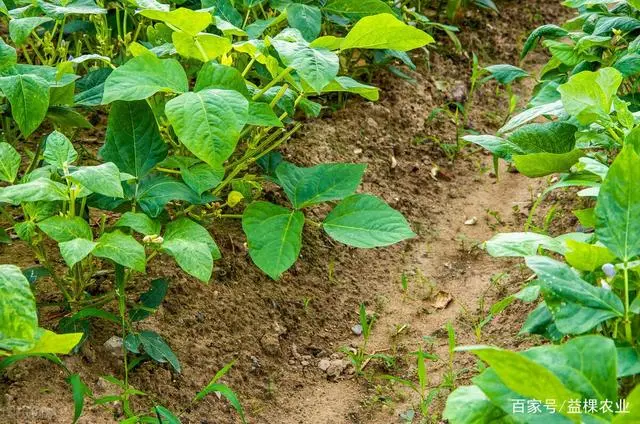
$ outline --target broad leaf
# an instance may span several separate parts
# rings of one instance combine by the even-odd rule
[[[143,211],[154,218],[158,216],[169,202],[180,200],[198,204],[201,199],[193,190],[183,183],[166,175],[160,174],[151,174],[142,180],[137,186],[134,198],[140,206]]]
[[[11,106],[11,113],[19,128],[24,137],[28,137],[40,126],[46,115],[49,104],[49,83],[44,79],[35,75],[28,74],[26,75],[16,75],[0,77],[0,89],[8,99]]]
[[[277,279],[294,264],[300,254],[302,233],[304,222],[304,215],[298,211],[294,211],[266,202],[253,202],[244,211],[242,221],[243,229],[247,237],[250,256],[255,264],[272,278]]]
[[[349,0],[329,0],[323,8],[324,11],[331,13],[345,16],[349,18],[353,18],[357,19],[366,16],[380,14],[384,13],[389,14],[393,13],[392,9],[383,0],[361,0],[357,1]]]
[[[167,102],[165,110],[168,118],[180,140],[195,156],[214,167],[223,163],[233,153],[241,131],[247,121],[248,115],[248,101],[238,92],[229,90],[209,89],[196,92],[191,92],[183,94]]]
[[[354,193],[360,184],[366,167],[364,164],[322,164],[307,168],[301,168],[288,162],[282,162],[275,171],[279,183],[284,190],[295,209],[299,209],[316,204],[332,200],[340,200]]]
[[[212,17],[210,13],[205,11],[196,11],[181,7],[171,11],[152,10],[148,9],[140,11],[141,15],[151,19],[161,21],[190,35],[194,36],[203,31],[212,23]]]
[[[76,183],[81,185],[95,193],[110,197],[120,198],[124,197],[120,174],[118,167],[113,162],[108,162],[103,164],[94,166],[84,166],[77,168],[70,173],[69,179]]]
[[[249,97],[249,92],[247,88],[246,83],[240,71],[232,67],[219,64],[212,61],[204,64],[198,73],[197,79],[195,84],[194,91],[198,91],[210,89],[234,90],[242,94],[246,97]]]
[[[0,180],[10,183],[14,182],[18,173],[21,161],[20,155],[13,146],[5,142],[0,142]]]
[[[106,135],[106,142],[100,150],[100,154],[104,160],[112,162],[117,165],[120,171],[128,173],[140,179],[149,173],[155,165],[166,157],[168,148],[161,136],[157,123],[152,110],[146,101],[137,101],[133,102],[117,102],[112,105],[109,117]]]
[[[29,283],[18,267],[11,265],[0,265],[0,349],[9,350],[25,350],[31,347],[36,334],[38,324],[35,300],[30,288]]]
[[[574,268],[585,271],[594,271],[602,267],[602,265],[615,261],[615,255],[607,248],[603,246],[585,243],[573,240],[567,240],[566,242],[569,250],[565,255],[565,260]]]
[[[57,334],[51,331],[39,327],[36,334],[36,340],[34,345],[28,350],[23,353],[32,354],[43,354],[47,353],[60,354],[69,354],[72,349],[78,344],[83,336],[83,333],[75,333]]]
[[[95,15],[106,14],[107,10],[98,6],[93,0],[72,0],[68,1],[64,0],[37,0],[38,7],[42,9],[45,14],[59,20],[71,15]]]
[[[133,212],[125,212],[114,225],[118,227],[128,227],[144,235],[160,235],[161,226],[159,222],[152,219],[145,214]]]
[[[178,373],[182,371],[178,359],[162,337],[156,333],[151,331],[143,331],[137,334],[129,334],[125,339],[125,347],[134,353],[140,353],[139,347],[141,344],[145,352],[154,360],[161,363],[168,362]]]
[[[345,92],[357,94],[370,101],[377,101],[379,97],[379,89],[376,87],[364,84],[345,76],[338,76],[321,90],[324,92]]]
[[[194,36],[181,32],[174,32],[172,35],[172,41],[176,49],[177,53],[184,57],[199,60],[205,62],[213,60],[229,52],[232,48],[231,42],[228,38],[212,34],[204,33]]]
[[[516,67],[512,65],[504,64],[494,65],[488,66],[484,69],[489,72],[490,76],[489,79],[494,79],[500,83],[505,85],[510,84],[514,81],[518,79],[524,78],[530,76],[527,72],[520,68]]]
[[[97,245],[92,252],[94,256],[110,259],[115,263],[140,272],[145,272],[146,257],[144,247],[140,244],[131,236],[125,234],[118,230],[112,232],[103,234],[97,241]]]
[[[16,205],[25,202],[47,201],[68,200],[67,186],[51,180],[47,178],[40,178],[26,183],[9,186],[5,188],[0,188],[0,201],[10,203]]]
[[[132,322],[140,321],[151,315],[151,313],[159,307],[164,299],[168,290],[168,281],[165,279],[156,279],[151,282],[151,286],[149,290],[141,295],[139,301],[140,306],[134,308],[129,311],[129,315]]]
[[[96,247],[97,243],[85,238],[77,238],[59,243],[60,254],[70,268],[72,267],[77,263],[87,257],[93,250]]]
[[[363,248],[369,248],[387,246],[415,236],[408,223],[401,213],[393,209],[383,201],[375,196],[364,194],[356,194],[348,197],[341,201],[327,216],[322,224],[325,231],[334,239],[348,245]]]
[[[107,104],[117,100],[130,101],[143,100],[158,92],[181,93],[188,91],[188,83],[186,73],[178,61],[174,59],[160,59],[152,55],[142,55],[133,58],[112,72],[105,81],[102,103]]]
[[[626,262],[640,253],[640,192],[634,182],[640,181],[640,157],[632,145],[626,145],[611,166],[604,181],[601,186],[595,211],[597,220],[596,231],[599,240],[606,246],[619,258]]]
[[[434,42],[433,37],[426,33],[414,27],[408,25],[399,20],[389,13],[384,13],[373,16],[368,16],[360,19],[348,33],[341,45],[342,50],[357,48],[362,49],[386,49],[404,51],[412,50]]]
[[[80,217],[73,217],[53,216],[42,221],[37,224],[40,229],[51,238],[57,242],[64,242],[79,238],[88,240],[92,240],[93,236],[88,223]]]
[[[11,19],[9,22],[9,34],[11,39],[18,47],[25,43],[34,29],[45,23],[53,21],[53,19],[46,17],[25,17],[23,18]]]
[[[532,178],[539,177],[561,172],[568,172],[572,166],[576,164],[580,158],[584,156],[584,152],[580,149],[576,149],[567,153],[535,153],[524,155],[514,155],[513,159],[516,169],[522,174]]]
[[[584,125],[588,125],[594,122],[606,122],[610,121],[609,115],[614,97],[618,88],[622,82],[623,78],[619,71],[612,68],[603,68],[595,72],[585,71],[572,76],[567,83],[563,84],[558,87],[565,110],[571,115],[576,117],[579,122]]]
[[[74,162],[75,162],[78,156],[76,151],[73,146],[73,145],[65,135],[57,131],[53,131],[47,138],[43,155],[45,162],[58,168],[59,169],[64,169]]]
[[[290,27],[298,29],[307,41],[311,41],[318,37],[321,31],[322,15],[320,9],[315,6],[299,3],[291,3],[287,8],[287,19]]]

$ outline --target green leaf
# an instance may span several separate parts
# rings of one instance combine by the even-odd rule
[[[58,242],[64,242],[79,238],[88,240],[92,240],[93,236],[90,228],[87,222],[83,219],[79,217],[73,217],[53,216],[42,221],[37,224],[40,229],[52,239]]]
[[[197,157],[214,167],[223,163],[234,151],[242,129],[247,122],[248,114],[248,101],[238,92],[229,90],[209,89],[196,92],[191,92],[183,94],[167,102],[165,109],[166,114],[181,142]]]
[[[640,192],[632,181],[639,181],[640,175],[640,157],[632,145],[626,144],[611,166],[605,179],[601,186],[595,211],[597,221],[596,234],[601,243],[608,247],[618,258],[627,261],[640,254]]]
[[[16,75],[0,77],[0,89],[8,99],[11,106],[11,113],[19,128],[24,137],[28,137],[40,126],[46,115],[49,104],[49,83],[41,77],[30,74],[25,75]]]
[[[307,41],[311,41],[318,37],[321,31],[322,15],[320,9],[315,6],[298,3],[290,3],[286,9],[288,22],[290,27],[298,29]]]
[[[3,39],[0,38],[0,70],[4,70],[13,66],[17,63],[17,52],[15,48],[5,43]]]
[[[266,202],[252,202],[244,211],[242,221],[242,226],[248,241],[249,253],[254,263],[274,280],[279,278],[283,272],[290,268],[298,258],[301,247],[302,231],[304,223],[304,215],[298,211],[294,211]]]
[[[622,82],[623,78],[620,72],[613,68],[603,68],[595,72],[584,71],[572,76],[567,83],[563,84],[558,87],[565,110],[579,121],[582,125],[588,125],[594,122],[610,122],[609,116],[614,96],[616,95],[618,88]]]
[[[186,201],[192,203],[196,203],[200,202],[200,197],[193,190],[183,183],[166,175],[160,174],[151,174],[142,180],[137,186],[134,198],[140,206],[143,212],[154,218],[161,213],[168,202],[180,200]]]
[[[351,18],[357,19],[365,16],[381,14],[392,14],[393,12],[389,5],[380,0],[361,0],[357,1],[349,0],[329,0],[323,8],[325,12],[341,15]]]
[[[118,167],[113,162],[108,162],[103,164],[94,166],[85,166],[79,167],[72,171],[68,178],[74,182],[81,185],[95,193],[110,197],[120,198],[124,197],[120,174]]]
[[[553,373],[543,366],[517,353],[501,349],[482,346],[464,348],[470,351],[489,364],[505,386],[526,398],[537,399],[555,399],[559,413],[566,415],[569,401],[573,399],[580,399],[580,396],[564,386],[560,379]],[[564,405],[565,410],[561,410]]]
[[[47,201],[68,200],[67,186],[51,180],[47,178],[40,178],[26,183],[9,186],[0,190],[0,201],[10,203],[16,205],[25,202]]]
[[[65,135],[57,131],[55,131],[47,136],[43,157],[45,162],[58,168],[59,169],[64,169],[74,162],[75,162],[78,156],[76,151],[73,145]]]
[[[535,48],[540,38],[545,37],[559,38],[567,35],[568,31],[556,25],[548,24],[537,28],[531,33],[525,42],[523,49],[521,53],[521,59],[523,59],[529,52]]]
[[[554,317],[555,323],[560,331],[565,334],[580,334],[590,330],[602,322],[612,318],[618,318],[624,316],[624,307],[617,295],[610,290],[593,286],[580,278],[571,268],[564,264],[547,257],[538,256],[526,257],[527,266],[537,274],[545,300]]]
[[[93,255],[97,257],[107,258],[120,265],[141,272],[145,272],[146,257],[144,247],[140,244],[131,236],[125,234],[118,230],[112,232],[103,234],[97,241],[97,245],[93,251]]]
[[[164,424],[180,424],[181,422],[179,418],[174,415],[171,411],[164,407],[160,405],[155,405],[154,410],[157,416],[159,423]]]
[[[282,123],[269,104],[258,102],[249,102],[247,125],[270,127],[283,127]]]
[[[135,335],[130,333],[126,338],[125,341],[126,348],[135,353],[139,353],[138,349],[141,344],[145,352],[153,359],[158,362],[163,363],[168,362],[179,374],[181,371],[181,367],[177,357],[161,336],[154,332],[150,331],[143,331]]]
[[[443,417],[453,424],[460,423],[470,423],[501,422],[498,420],[508,415],[492,402],[477,386],[463,386],[458,388],[448,396],[445,409],[443,413]]]
[[[18,173],[21,161],[21,157],[14,147],[5,142],[0,142],[0,180],[10,183],[14,182]]]
[[[130,318],[132,322],[140,321],[151,315],[151,311],[155,311],[161,304],[165,297],[168,290],[168,281],[164,279],[156,279],[151,282],[151,288],[140,296],[139,303],[141,303],[141,307],[136,307],[130,310],[129,313]]]
[[[499,64],[495,65],[488,66],[484,69],[489,72],[490,76],[489,78],[492,78],[496,80],[501,84],[507,85],[518,79],[524,78],[530,76],[527,72],[515,66],[506,64]]]
[[[88,256],[94,249],[97,245],[97,243],[85,238],[78,238],[61,242],[58,244],[62,257],[70,268]]]
[[[107,10],[97,6],[94,0],[73,0],[69,1],[63,0],[51,0],[47,1],[41,0],[37,0],[38,7],[43,10],[45,14],[54,18],[57,20],[61,20],[67,16],[74,15],[95,15],[106,14]]]
[[[72,389],[72,394],[74,405],[74,415],[73,424],[75,424],[78,420],[82,414],[83,409],[84,405],[84,397],[91,397],[92,393],[88,386],[85,385],[82,381],[79,374],[73,374],[68,377],[67,382],[71,385]]]
[[[379,89],[376,87],[363,84],[349,77],[343,76],[338,76],[321,90],[324,92],[345,92],[357,94],[370,101],[377,101],[379,97]]]
[[[155,165],[166,157],[168,148],[162,138],[153,112],[146,101],[137,101],[133,102],[117,102],[112,105],[109,117],[106,135],[106,142],[100,150],[101,157],[105,160],[115,163],[121,172],[126,172],[140,179],[149,173]]]
[[[508,140],[519,148],[523,154],[536,153],[567,153],[572,151],[575,146],[575,135],[577,128],[573,125],[562,122],[550,122],[546,123],[539,123],[529,124],[521,127],[508,136]]]
[[[478,145],[484,148],[496,156],[511,162],[513,154],[524,153],[520,147],[508,140],[491,135],[468,135],[463,137],[464,140]]]
[[[572,240],[567,240],[566,242],[569,249],[565,256],[565,260],[572,266],[577,269],[584,271],[594,271],[598,269],[603,265],[615,261],[615,255],[611,253],[609,249],[603,246],[595,245]]]
[[[613,420],[613,424],[632,424],[638,422],[640,419],[640,387],[636,386],[628,396],[627,395],[626,401],[627,409],[628,413],[622,413],[615,416]]]
[[[9,34],[11,39],[18,47],[24,44],[34,29],[45,23],[53,21],[53,19],[46,17],[25,17],[23,18],[10,19],[9,24]]]
[[[322,164],[307,168],[301,168],[288,162],[282,162],[275,171],[279,185],[281,185],[295,209],[299,209],[316,204],[332,200],[340,200],[354,193],[360,184],[366,168],[366,164]]]
[[[491,239],[484,243],[484,247],[491,256],[498,257],[516,257],[533,256],[537,254],[539,248],[544,248],[551,251],[558,252],[560,248],[557,241],[547,235],[529,232],[515,232],[513,233],[500,233],[496,235]]]
[[[323,88],[336,78],[340,67],[338,55],[326,49],[318,49],[309,47],[306,42],[298,41],[288,41],[282,38],[280,39],[276,38],[271,40],[271,43],[278,53],[282,61],[285,65],[294,69],[300,76],[315,92],[320,93]]]
[[[545,176],[553,173],[566,172],[584,156],[584,152],[580,149],[576,149],[567,153],[536,153],[524,155],[514,155],[513,159],[516,169],[524,175],[532,178]]]
[[[211,61],[204,64],[198,73],[197,79],[195,84],[194,91],[199,91],[207,89],[211,89],[234,90],[244,95],[245,97],[249,97],[249,92],[247,88],[246,83],[241,73],[237,69]]]
[[[146,214],[133,212],[125,212],[114,225],[117,227],[128,227],[144,235],[160,235],[161,224],[147,216]]]
[[[214,393],[218,393],[226,398],[234,409],[235,409],[240,416],[243,423],[246,423],[244,412],[244,410],[237,396],[233,390],[228,386],[224,384],[220,383],[212,383],[205,387],[202,391],[198,393],[196,399],[200,399],[204,398],[207,394]]]
[[[505,134],[511,132],[517,128],[542,116],[558,116],[565,113],[565,109],[561,100],[559,100],[554,102],[534,107],[526,110],[510,119],[503,127],[498,130],[498,135]]]
[[[418,29],[408,25],[399,20],[389,13],[385,13],[372,16],[368,16],[359,20],[348,33],[341,45],[342,50],[357,48],[362,49],[386,49],[404,51],[412,50],[434,42],[434,39],[428,34]]]
[[[30,289],[28,281],[17,266],[11,265],[0,265],[0,349],[9,350],[28,350],[33,344],[38,324],[35,299]]]
[[[161,247],[163,251],[175,258],[179,266],[187,273],[205,282],[210,280],[213,268],[213,260],[221,257],[220,251],[207,230],[200,225],[186,218],[181,218],[168,224],[164,236],[164,241]]]
[[[181,7],[172,11],[168,11],[152,10],[148,9],[140,11],[140,15],[141,15],[154,20],[159,20],[188,34],[194,36],[205,30],[208,26],[212,24],[212,15],[206,11],[196,11]]]
[[[174,32],[172,35],[172,41],[178,53],[182,56],[206,62],[213,60],[229,52],[232,48],[231,42],[228,38],[212,34],[204,33],[194,36],[181,32]]]
[[[83,333],[73,333],[57,334],[51,331],[39,327],[36,333],[36,340],[34,345],[28,350],[23,353],[32,354],[42,354],[46,353],[61,354],[68,354],[80,341],[83,336]]]
[[[158,92],[181,93],[188,91],[188,81],[185,71],[176,59],[160,59],[152,55],[142,55],[133,58],[112,72],[105,81],[102,103],[107,104],[117,100],[130,101],[143,100]]]
[[[369,248],[387,246],[415,236],[408,223],[401,213],[392,208],[379,198],[366,194],[355,194],[344,199],[329,213],[322,224],[324,229],[330,236],[338,241],[351,246],[363,248]]]

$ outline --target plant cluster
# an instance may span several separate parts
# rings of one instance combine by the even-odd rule
[[[559,174],[558,178],[537,198],[526,225],[525,232],[498,234],[484,245],[490,255],[500,257],[522,257],[535,276],[519,293],[504,300],[503,305],[513,301],[536,302],[537,306],[528,316],[521,333],[539,335],[552,343],[518,353],[485,346],[466,347],[491,367],[472,380],[474,385],[459,388],[450,395],[444,415],[451,423],[492,422],[637,422],[640,418],[640,389],[634,389],[640,369],[639,343],[640,327],[640,191],[638,187],[640,156],[640,128],[637,111],[640,107],[635,95],[640,67],[637,54],[640,38],[640,4],[635,1],[612,1],[568,0],[564,4],[577,10],[578,15],[562,26],[545,25],[535,30],[526,41],[522,55],[523,59],[540,41],[552,57],[540,72],[537,85],[526,109],[512,118],[494,135],[475,135],[464,137],[511,164],[524,176],[536,178]],[[575,187],[582,207],[573,211],[580,223],[579,230],[553,237],[534,223],[535,211],[551,191]],[[527,77],[522,69],[509,65],[500,65],[509,75]]]
[[[271,278],[277,279],[299,259],[304,225],[320,230],[340,243],[364,249],[387,246],[415,236],[404,217],[376,196],[357,192],[366,168],[364,164],[321,164],[304,168],[284,160],[277,150],[300,129],[299,116],[317,117],[333,93],[351,93],[375,102],[379,89],[358,81],[372,64],[390,64],[397,60],[413,65],[406,52],[434,42],[431,35],[403,21],[409,18],[420,20],[424,27],[436,26],[420,14],[380,1],[203,0],[166,4],[154,0],[115,2],[41,0],[0,4],[0,10],[8,24],[10,41],[0,40],[0,83],[3,140],[0,144],[0,186],[1,244],[19,239],[32,250],[39,266],[22,271],[12,264],[0,266],[0,344],[1,368],[28,356],[42,356],[64,365],[55,355],[70,353],[90,336],[92,319],[103,319],[120,327],[124,356],[123,379],[109,378],[122,392],[94,400],[99,404],[121,402],[125,422],[178,422],[178,416],[155,402],[151,411],[135,411],[129,398],[146,394],[130,386],[128,373],[146,359],[168,364],[178,373],[181,363],[161,335],[139,324],[159,307],[168,291],[169,281],[158,278],[136,301],[127,295],[133,281],[152,267],[159,256],[170,256],[184,272],[206,283],[212,279],[213,264],[222,254],[207,228],[227,219],[241,219],[251,261]],[[42,278],[54,281],[61,301],[54,305],[64,317],[58,324],[59,334],[38,327],[34,294]],[[83,145],[82,138],[93,117],[108,113],[104,143],[97,153]],[[234,393],[218,380],[230,369],[228,365],[193,401],[201,400],[207,393],[220,392],[242,416],[242,409]],[[69,373],[78,420],[85,399],[94,397],[78,375]],[[264,186],[281,188],[288,204],[268,202],[261,196]],[[324,203],[331,207],[321,223],[311,218],[306,212]]]

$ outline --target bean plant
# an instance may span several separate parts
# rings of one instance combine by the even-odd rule
[[[167,279],[154,279],[139,297],[133,298],[133,287],[163,257],[171,257],[184,272],[207,284],[213,279],[214,262],[223,256],[208,229],[226,220],[238,220],[246,234],[248,255],[256,266],[272,279],[279,279],[300,257],[303,228],[321,232],[345,245],[362,248],[384,247],[415,236],[406,219],[381,199],[358,190],[367,164],[327,163],[305,167],[284,159],[278,150],[298,132],[301,116],[316,117],[334,97],[352,95],[374,102],[380,94],[377,88],[359,80],[376,63],[414,65],[407,52],[435,42],[431,35],[404,22],[409,16],[406,9],[383,1],[254,1],[209,0],[172,4],[150,1],[40,0],[36,2],[0,2],[0,13],[8,26],[8,39],[0,39],[0,75],[2,139],[0,143],[0,243],[19,241],[32,250],[37,266],[21,270],[14,265],[0,265],[0,357],[0,369],[26,357],[41,356],[64,368],[74,397],[74,421],[79,418],[86,400],[102,406],[117,402],[122,406],[122,422],[179,422],[180,412],[173,412],[154,401],[152,410],[136,410],[130,398],[147,394],[132,386],[129,377],[142,362],[150,360],[170,366],[173,372],[180,373],[181,363],[167,341],[143,322],[161,305],[171,286]],[[77,373],[71,373],[57,355],[76,353],[91,335],[93,319],[101,319],[119,328],[124,361],[121,376],[105,376],[119,391],[97,399]],[[58,333],[38,327],[36,300],[42,281],[51,280],[59,296],[51,306],[59,311]],[[195,403],[214,391],[223,395],[244,421],[244,412],[236,394],[219,380],[232,368],[228,365],[194,399]],[[84,136],[106,115],[106,133],[97,132],[100,146],[96,151],[84,143]],[[286,200],[272,202],[262,195],[265,188],[282,190]]]

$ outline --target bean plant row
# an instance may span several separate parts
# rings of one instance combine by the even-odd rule
[[[498,234],[484,244],[486,251],[494,257],[522,257],[535,277],[519,292],[501,301],[500,309],[515,301],[534,304],[521,330],[521,334],[539,335],[544,345],[519,352],[486,346],[460,348],[473,353],[489,366],[467,386],[458,388],[449,396],[444,416],[452,423],[498,422],[511,423],[557,422],[562,423],[623,423],[640,422],[640,389],[636,388],[640,365],[640,215],[640,105],[637,94],[640,71],[640,1],[568,0],[563,3],[578,13],[563,25],[543,25],[531,33],[523,47],[522,60],[540,44],[551,56],[535,78],[536,86],[525,110],[509,119],[496,135],[468,135],[465,140],[483,147],[527,177],[546,179],[548,187],[536,199],[523,232]],[[579,207],[572,211],[579,223],[577,230],[551,236],[545,225],[536,225],[536,212],[552,192],[569,189]],[[531,77],[528,72],[514,65],[500,64],[486,69],[502,84]]]
[[[366,164],[322,163],[307,167],[285,160],[278,151],[301,128],[300,117],[317,117],[326,105],[349,94],[376,101],[380,91],[368,83],[375,68],[401,63],[415,67],[407,52],[435,42],[427,31],[442,30],[454,38],[455,27],[435,23],[408,6],[387,1],[193,0],[165,3],[154,0],[103,1],[99,0],[0,1],[3,24],[8,30],[0,40],[0,106],[2,137],[0,144],[0,243],[27,245],[38,265],[24,269],[12,264],[0,264],[0,370],[29,357],[42,357],[65,369],[74,400],[74,423],[82,414],[85,403],[121,406],[121,423],[177,423],[189,404],[174,412],[130,384],[129,377],[143,361],[154,361],[181,372],[180,360],[160,334],[145,328],[144,322],[162,303],[171,282],[165,279],[144,280],[160,261],[170,257],[187,274],[205,283],[215,280],[214,263],[222,254],[209,230],[227,220],[240,220],[251,260],[265,275],[277,280],[299,259],[304,228],[320,231],[340,243],[359,248],[381,248],[415,236],[406,219],[378,197],[359,191]],[[119,391],[97,398],[75,370],[69,370],[58,355],[75,354],[91,335],[94,320],[108,321],[122,341],[123,371],[117,376],[103,376]],[[194,394],[193,404],[213,392],[223,395],[244,422],[245,414],[237,395],[221,381],[233,363],[221,369],[201,392]],[[55,315],[63,318],[41,328],[36,298],[48,281],[56,287]],[[98,131],[100,148],[95,152],[84,139],[106,115],[106,133]],[[135,281],[149,286],[138,299],[129,294]],[[263,189],[282,191],[283,201],[268,201]],[[148,401],[131,403],[133,397],[144,397]],[[319,221],[317,211],[327,211]]]

